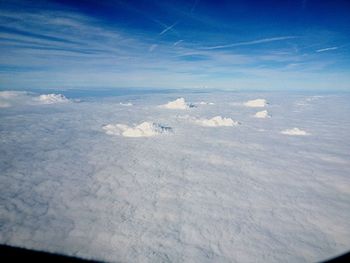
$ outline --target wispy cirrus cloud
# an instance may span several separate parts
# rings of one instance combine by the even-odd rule
[[[193,27],[193,38],[189,38],[186,17],[182,16],[180,11],[170,18],[148,14],[143,11],[133,10],[133,14],[138,16],[138,22],[150,23],[144,28],[129,28],[123,24],[109,24],[98,17],[92,16],[78,10],[59,8],[60,9],[0,10],[0,51],[1,55],[0,70],[0,88],[34,86],[59,88],[64,87],[123,86],[146,87],[193,87],[214,86],[219,88],[242,87],[255,87],[277,85],[287,79],[291,86],[298,86],[291,79],[300,81],[301,77],[315,79],[309,73],[313,71],[322,71],[326,61],[328,67],[331,62],[315,55],[315,47],[306,49],[298,48],[307,37],[290,34],[269,34],[277,37],[258,37],[250,41],[245,41],[239,36],[235,36],[233,43],[228,41],[226,35],[220,37],[221,32],[210,33],[206,29],[211,26],[201,20],[194,21],[202,26]],[[343,79],[344,85],[348,82],[346,76],[325,77],[332,72],[328,71],[317,79],[319,83],[323,79]],[[335,49],[333,47],[317,51],[322,52]],[[223,45],[215,45],[219,40]],[[273,45],[262,45],[265,43],[273,43]],[[195,1],[193,5],[198,5],[199,1]],[[278,84],[271,84],[273,79]],[[170,24],[168,20],[177,22]],[[246,48],[232,48],[241,46]],[[163,7],[159,2],[159,8]]]
[[[259,44],[264,43],[272,42],[276,41],[280,41],[297,38],[297,36],[283,36],[281,37],[265,38],[251,41],[241,42],[223,45],[212,46],[204,47],[199,48],[201,49],[208,50],[221,49],[233,47],[243,46]]]

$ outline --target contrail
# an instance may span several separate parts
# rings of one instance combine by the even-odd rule
[[[319,49],[315,51],[318,52],[323,52],[327,51],[334,50],[338,49],[338,47],[328,47],[330,48]]]
[[[159,35],[163,35],[164,34],[170,30],[177,24],[179,23],[177,22],[176,21],[173,25],[166,27],[163,31],[159,33]]]
[[[197,6],[197,4],[198,4],[200,0],[195,0],[195,1],[192,6],[190,13],[192,14]]]
[[[285,36],[281,37],[267,38],[250,41],[244,42],[240,42],[226,45],[222,45],[207,47],[202,47],[201,49],[209,50],[226,48],[233,47],[258,44],[270,42],[279,41],[296,38],[296,36]]]
[[[149,52],[153,52],[158,46],[158,44],[152,44],[149,48]]]
[[[180,40],[176,41],[173,45],[174,46],[176,46],[185,40]]]

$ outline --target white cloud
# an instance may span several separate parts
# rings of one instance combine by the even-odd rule
[[[24,91],[0,91],[0,99],[8,99],[20,96],[26,95],[28,93]]]
[[[196,123],[202,126],[211,127],[227,126],[231,127],[234,126],[239,125],[239,122],[235,121],[230,118],[224,118],[220,116],[216,116],[210,119],[201,119],[195,120]]]
[[[137,106],[121,110],[120,102],[128,102],[130,96],[115,96],[108,99],[92,98],[81,103],[53,104],[59,107],[39,104],[8,111],[0,109],[0,215],[1,220],[0,243],[44,251],[49,251],[107,262],[118,260],[124,262],[148,261],[153,262],[182,261],[184,253],[189,262],[251,262],[263,257],[269,262],[320,262],[348,249],[350,237],[348,172],[349,168],[347,138],[350,131],[350,125],[341,125],[348,119],[344,111],[347,106],[346,94],[325,95],[326,99],[313,101],[313,106],[307,114],[290,114],[290,107],[301,95],[289,96],[278,92],[271,96],[280,104],[276,108],[273,124],[265,123],[258,125],[248,116],[266,108],[242,108],[247,94],[235,93],[235,101],[240,102],[233,115],[229,115],[233,110],[226,105],[232,101],[232,93],[210,92],[190,95],[193,101],[214,101],[218,105],[198,107],[194,110],[174,111],[150,107],[167,101],[169,94],[154,94],[137,99]],[[174,128],[174,135],[163,134],[153,137],[130,138],[107,135],[101,124],[125,123],[124,128],[135,128],[132,123],[139,120],[167,123]],[[217,115],[239,120],[238,116],[247,121],[247,125],[234,127],[198,127],[193,117],[208,118]],[[317,139],[308,144],[286,139],[313,139],[310,137],[288,137],[279,133],[282,129],[295,127],[317,132]],[[231,251],[233,234],[239,239],[235,244],[238,254]],[[293,253],[285,254],[281,240],[285,241]],[[288,127],[282,113],[288,114],[288,123],[299,123]],[[26,99],[39,97],[33,94]],[[71,110],[61,110],[68,105]]]
[[[200,101],[200,102],[196,104],[203,105],[215,105],[215,103],[211,102]]]
[[[186,103],[186,102],[184,98],[178,98],[177,100],[171,101],[166,104],[162,105],[160,105],[160,107],[170,109],[182,109],[180,110],[188,109],[194,106],[191,104]]]
[[[133,104],[129,102],[125,103],[122,102],[118,103],[122,106],[133,106]]]
[[[11,106],[11,104],[7,102],[1,101],[0,99],[0,108],[6,108]]]
[[[60,94],[43,94],[38,97],[38,101],[43,104],[47,104],[64,103],[69,102],[69,101],[64,95]]]
[[[126,137],[149,137],[157,135],[164,133],[169,133],[172,129],[169,127],[167,127],[157,123],[148,122],[144,122],[140,124],[133,127],[123,124],[109,124],[102,127],[108,135],[120,135]]]
[[[21,105],[29,105],[48,104],[65,103],[71,101],[64,96],[65,95],[59,94],[44,94],[37,96],[32,93],[19,91],[1,91],[0,94],[0,108],[2,108]]]
[[[256,118],[267,118],[271,117],[268,113],[268,111],[266,110],[261,111],[257,112],[254,116]]]
[[[280,132],[285,135],[298,136],[304,136],[311,135],[311,134],[305,131],[298,128],[294,128],[290,129],[287,129]]]
[[[208,47],[204,47],[201,49],[210,50],[226,48],[241,46],[252,45],[258,44],[284,40],[293,39],[297,37],[295,36],[284,36],[280,37],[277,37],[260,39],[251,41],[234,43],[233,44],[221,45]]]
[[[264,107],[268,104],[266,100],[264,99],[256,99],[254,100],[250,100],[244,103],[245,106],[250,107]]]
[[[23,91],[0,91],[0,108],[5,108],[13,106],[19,104],[24,104],[28,99],[28,93]]]

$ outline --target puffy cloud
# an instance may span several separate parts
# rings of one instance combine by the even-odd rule
[[[63,103],[71,101],[64,96],[65,95],[59,94],[44,94],[37,96],[36,96],[32,93],[20,91],[1,91],[0,94],[0,108],[2,108],[20,105],[31,105],[44,104],[48,104]]]
[[[10,107],[17,104],[21,103],[22,104],[26,102],[28,98],[28,93],[23,91],[0,91],[0,108],[3,108]]]
[[[267,118],[271,117],[268,113],[268,111],[266,110],[261,111],[257,112],[254,116],[256,118]]]
[[[0,91],[0,99],[8,99],[16,97],[23,95],[26,95],[27,93],[28,92],[20,91]]]
[[[202,101],[196,104],[203,105],[215,105],[215,103],[211,102],[206,102]]]
[[[188,109],[195,106],[191,104],[186,103],[186,102],[184,98],[178,98],[177,100],[171,101],[166,104],[162,105],[160,105],[160,107],[170,109],[179,109],[183,110]]]
[[[216,116],[210,119],[201,119],[195,120],[196,123],[202,126],[211,127],[228,126],[232,127],[233,126],[239,125],[240,123],[236,121],[234,121],[230,118],[224,118],[220,116]]]
[[[157,123],[149,122],[145,122],[133,127],[123,124],[109,124],[102,127],[108,135],[120,135],[126,137],[149,137],[164,133],[168,133],[172,131],[172,127],[167,127]]]
[[[256,99],[254,100],[250,100],[244,103],[245,106],[250,107],[264,107],[268,104],[266,100],[264,99]]]
[[[129,102],[125,103],[122,102],[118,103],[122,106],[133,106],[133,104]]]
[[[311,134],[305,131],[298,128],[291,128],[293,129],[288,129],[281,131],[282,134],[294,136],[302,136],[311,135]]]
[[[9,107],[12,105],[10,103],[6,102],[0,100],[0,108],[4,108]]]
[[[60,94],[43,94],[38,97],[38,101],[43,104],[47,104],[64,103],[69,102],[69,101],[64,95]]]

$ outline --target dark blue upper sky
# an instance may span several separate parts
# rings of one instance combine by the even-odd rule
[[[1,0],[0,5],[0,89],[63,88],[139,87],[158,88],[199,88],[203,87],[231,89],[299,89],[348,90],[350,86],[350,1],[315,1],[307,0],[295,1],[205,1],[201,0],[185,1],[97,1],[93,0],[79,1],[66,0],[50,1],[31,1]]]

